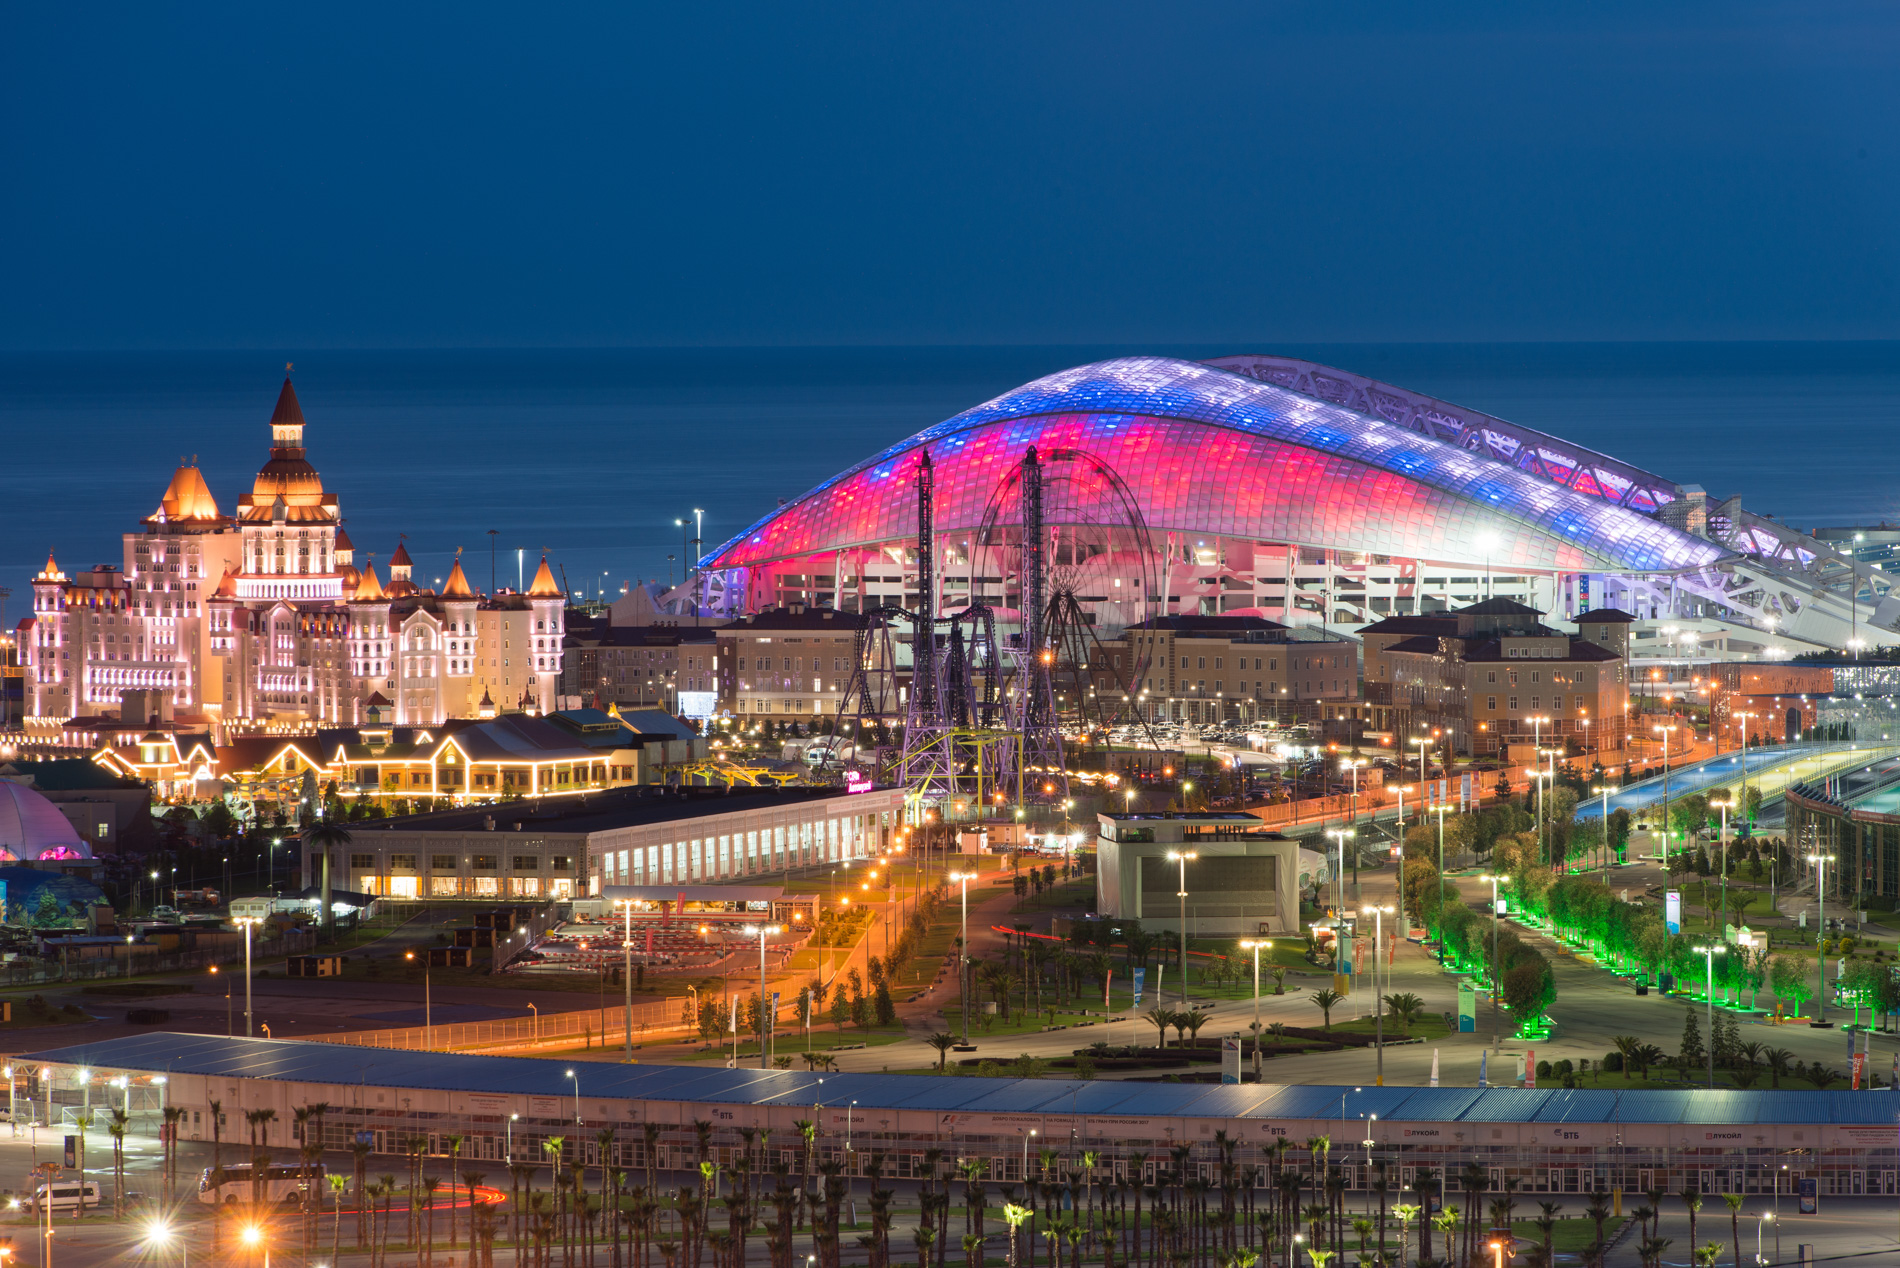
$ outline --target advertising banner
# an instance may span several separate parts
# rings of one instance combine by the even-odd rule
[[[1671,890],[1665,893],[1665,924],[1668,933],[1672,935],[1681,934],[1681,895],[1679,891]]]
[[[1241,1080],[1241,1043],[1239,1039],[1230,1037],[1222,1040],[1222,1072],[1221,1083],[1226,1084],[1239,1084]]]
[[[1132,1007],[1139,1008],[1142,1002],[1146,971],[1145,967],[1137,967],[1132,970]]]

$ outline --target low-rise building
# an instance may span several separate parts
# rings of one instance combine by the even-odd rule
[[[1262,827],[1259,817],[1245,812],[1205,813],[1145,813],[1099,814],[1096,911],[1109,917],[1140,920],[1145,928],[1179,933],[1184,911],[1191,936],[1280,935],[1299,931],[1300,850],[1296,841]]]
[[[871,857],[890,844],[903,816],[903,792],[894,788],[851,795],[836,789],[792,788],[749,790],[641,787],[576,798],[536,799],[351,825],[352,842],[331,848],[331,884],[337,888],[393,897],[564,899],[599,894],[604,886],[688,885],[777,873]],[[307,885],[322,883],[323,849],[304,844],[303,872]]]
[[[663,709],[686,716],[708,716],[717,690],[713,660],[717,653],[716,626],[668,624],[621,626],[598,620],[581,625],[570,614],[560,693],[603,709],[610,704],[623,708]]]
[[[1628,614],[1606,609],[1579,614],[1577,636],[1543,625],[1540,611],[1510,599],[1492,599],[1443,615],[1394,618],[1366,627],[1368,694],[1374,709],[1374,727],[1402,737],[1438,733],[1456,750],[1480,756],[1508,751],[1511,746],[1576,740],[1585,750],[1621,751],[1627,743],[1629,697]]]
[[[1158,617],[1131,626],[1104,643],[1093,670],[1096,690],[1123,692],[1132,677],[1148,718],[1202,723],[1229,720],[1312,720],[1324,716],[1324,707],[1355,702],[1360,699],[1358,646],[1353,641],[1313,629],[1295,629],[1255,615],[1187,615]]]
[[[794,602],[736,620],[715,630],[718,642],[716,665],[719,711],[741,720],[804,721],[837,715],[859,656],[858,633],[864,622],[859,615]]]

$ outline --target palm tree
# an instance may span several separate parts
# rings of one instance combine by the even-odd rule
[[[1540,1261],[1544,1268],[1554,1268],[1553,1236],[1557,1213],[1563,1209],[1561,1203],[1544,1202],[1539,1204],[1542,1215],[1533,1222],[1541,1234],[1541,1257]]]
[[[349,1185],[349,1178],[340,1174],[327,1176],[333,1202],[333,1235],[331,1263],[337,1262],[340,1251],[340,1229],[343,1197]]]
[[[1702,1205],[1702,1197],[1696,1188],[1688,1187],[1678,1194],[1688,1211],[1690,1228],[1689,1233],[1689,1243],[1692,1249],[1696,1246],[1697,1218]]]
[[[1156,1006],[1144,1014],[1144,1019],[1157,1027],[1159,1039],[1158,1043],[1160,1047],[1165,1048],[1165,1037],[1167,1028],[1172,1024],[1174,1015],[1172,1011],[1164,1007]]]
[[[1329,988],[1316,992],[1310,997],[1313,1004],[1322,1010],[1324,1021],[1324,1029],[1330,1029],[1330,1014],[1331,1008],[1344,1001],[1344,995]]]
[[[1424,1013],[1424,1004],[1421,998],[1413,993],[1389,993],[1383,997],[1383,1004],[1401,1024],[1403,1037],[1409,1037],[1410,1025]]]
[[[1604,1230],[1606,1221],[1612,1213],[1610,1193],[1598,1189],[1590,1194],[1590,1201],[1586,1208],[1586,1215],[1594,1222],[1595,1236],[1590,1252],[1592,1262],[1600,1268],[1606,1253]]]
[[[1772,1048],[1765,1051],[1762,1058],[1771,1073],[1771,1086],[1778,1090],[1780,1077],[1791,1072],[1795,1059],[1794,1055],[1790,1050],[1779,1048]]]
[[[1181,1023],[1194,1038],[1198,1040],[1198,1032],[1211,1018],[1211,1014],[1202,1010],[1195,1009],[1179,1015]]]
[[[320,876],[321,901],[320,928],[323,938],[327,941],[333,937],[332,885],[331,852],[352,843],[352,835],[337,822],[326,819],[319,819],[305,830],[303,836],[306,847],[321,851],[322,864]]]
[[[114,1211],[116,1217],[123,1218],[125,1211],[124,1202],[125,1168],[124,1138],[130,1119],[130,1115],[120,1109],[112,1109],[109,1116],[109,1132],[113,1140],[115,1185],[114,1194]]]
[[[926,1044],[938,1053],[938,1071],[943,1074],[947,1067],[947,1052],[956,1045],[957,1041],[953,1036],[940,1032],[934,1032],[925,1039]]]
[[[1723,1199],[1728,1208],[1731,1218],[1731,1229],[1734,1252],[1734,1265],[1741,1265],[1739,1235],[1739,1212],[1744,1202],[1743,1194],[1723,1194]]]

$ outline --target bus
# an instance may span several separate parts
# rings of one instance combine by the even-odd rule
[[[205,1168],[201,1174],[197,1199],[204,1204],[248,1203],[253,1200],[253,1166],[247,1163],[237,1163],[218,1168]],[[265,1168],[262,1181],[264,1201],[272,1205],[302,1200],[306,1181],[320,1194],[327,1184],[324,1167],[319,1163],[307,1169],[299,1165],[271,1164]]]

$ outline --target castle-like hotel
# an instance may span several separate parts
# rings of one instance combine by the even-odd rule
[[[510,712],[546,713],[553,708],[561,670],[564,598],[544,557],[527,592],[483,595],[472,589],[458,559],[439,594],[414,584],[408,551],[398,544],[384,586],[372,563],[357,567],[336,498],[306,458],[303,411],[287,376],[271,418],[271,454],[232,516],[224,515],[196,465],[178,468],[157,510],[124,538],[124,568],[103,565],[69,578],[51,557],[33,581],[32,613],[18,628],[26,680],[26,731],[51,736],[88,717],[199,723],[221,737],[266,730],[297,731],[372,723],[420,726]]]

